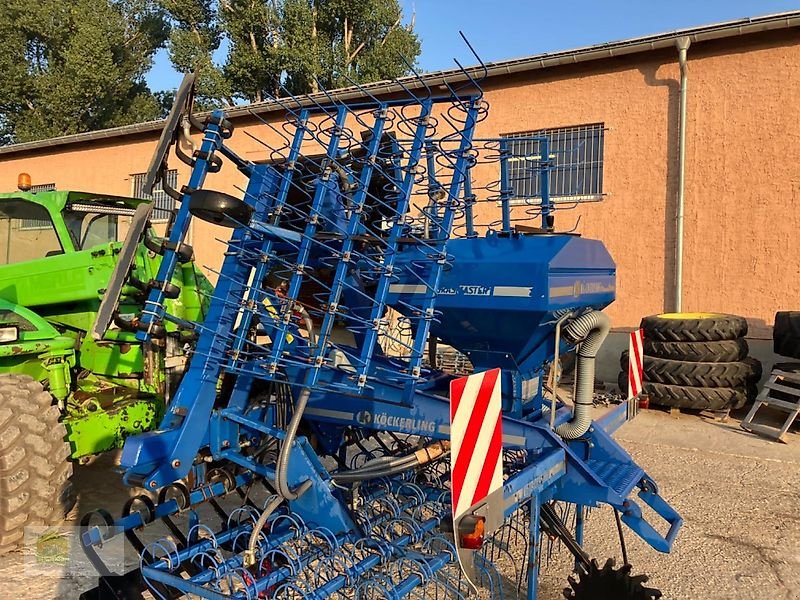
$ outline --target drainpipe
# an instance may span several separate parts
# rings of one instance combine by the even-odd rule
[[[685,156],[687,100],[688,75],[687,52],[691,42],[689,37],[682,37],[675,41],[679,52],[678,56],[680,68],[680,113],[679,130],[678,181],[676,245],[676,262],[674,312],[682,312],[683,261],[684,223]]]

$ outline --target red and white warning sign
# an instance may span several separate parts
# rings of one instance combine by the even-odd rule
[[[628,390],[628,399],[636,398],[641,392],[643,387],[643,330],[639,329],[630,333],[629,350]]]
[[[502,408],[500,368],[452,380],[450,389],[451,437],[451,490],[454,521],[462,516],[503,486],[502,465]]]

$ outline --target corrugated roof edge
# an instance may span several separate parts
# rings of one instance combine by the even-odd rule
[[[661,49],[672,46],[678,38],[689,37],[693,43],[715,40],[774,30],[800,27],[800,10],[724,22],[567,50],[487,63],[488,77],[510,74],[596,60]],[[113,128],[0,147],[0,156],[38,149],[158,131],[162,128],[163,119]],[[277,103],[268,101],[233,107],[226,110],[227,117],[232,118],[279,110],[281,106]],[[468,78],[459,68],[422,74],[422,80],[428,85],[463,81]],[[387,80],[363,85],[363,89],[374,95],[392,94],[403,90],[397,82]],[[364,97],[358,86],[329,91],[328,95],[342,100]],[[408,88],[417,88],[423,85],[415,76],[399,79]],[[324,102],[329,99],[324,93],[308,96],[307,103]],[[470,75],[482,74],[482,66],[474,66],[466,68]]]

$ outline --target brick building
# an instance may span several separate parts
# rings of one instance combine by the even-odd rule
[[[551,182],[551,193],[565,205],[577,202],[575,209],[558,213],[557,228],[604,240],[618,265],[617,301],[607,310],[618,330],[636,326],[642,315],[672,310],[676,305],[680,152],[681,76],[679,47],[688,45],[685,64],[686,119],[682,290],[682,310],[734,312],[749,318],[752,339],[768,339],[775,310],[800,307],[798,287],[800,268],[800,167],[797,160],[800,137],[800,15],[798,11],[706,26],[572,50],[491,63],[482,86],[492,109],[475,134],[480,137],[508,137],[512,150],[523,155],[529,150],[513,139],[522,134],[549,135],[563,156],[562,180]],[[137,196],[162,124],[153,122],[0,148],[0,190],[15,189],[18,172],[28,172],[39,186]],[[221,261],[221,244],[215,240],[228,235],[205,222],[194,220],[192,238],[199,264],[215,269]],[[262,120],[278,119],[281,107],[269,102],[230,109],[229,117],[237,128],[263,134]],[[239,155],[254,161],[266,159],[263,148],[244,134],[231,141]],[[234,192],[239,174],[229,168],[208,180],[213,188]],[[426,73],[424,80],[432,88],[464,77],[459,70]],[[373,95],[390,94],[398,89],[387,81],[367,86]],[[189,170],[175,160],[174,181],[185,183]],[[337,90],[339,97],[358,97],[358,89]],[[163,193],[156,198],[159,207],[170,208]],[[517,180],[520,189],[538,184]]]

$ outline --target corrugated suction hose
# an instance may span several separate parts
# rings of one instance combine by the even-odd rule
[[[586,433],[592,422],[591,410],[593,403],[595,372],[595,360],[598,352],[610,329],[610,321],[606,314],[599,311],[591,311],[569,322],[562,330],[562,335],[571,342],[579,343],[577,354],[576,369],[576,381],[573,416],[571,420],[556,427],[555,432],[565,439],[570,440],[578,438]]]

